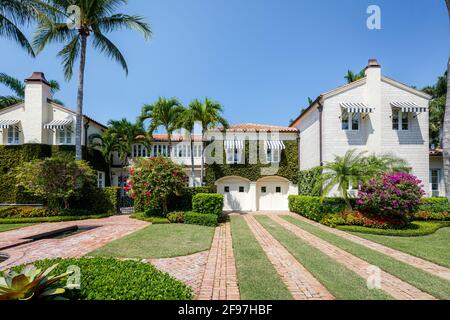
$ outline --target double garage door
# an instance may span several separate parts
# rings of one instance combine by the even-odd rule
[[[223,179],[217,184],[218,192],[224,196],[224,210],[229,211],[250,211],[255,208],[260,211],[288,211],[288,201],[289,183],[276,177],[271,178],[267,178],[254,184],[252,189],[249,181],[233,178]]]

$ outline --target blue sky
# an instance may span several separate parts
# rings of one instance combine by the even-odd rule
[[[443,0],[344,0],[338,1],[324,0],[131,0],[121,11],[145,16],[152,27],[154,37],[146,43],[136,32],[122,31],[110,35],[127,59],[130,71],[128,78],[118,65],[89,48],[85,87],[85,113],[104,123],[111,119],[127,118],[133,121],[140,112],[142,104],[154,102],[159,96],[178,97],[185,105],[195,98],[210,97],[224,104],[226,117],[231,123],[254,122],[286,126],[307,104],[307,100],[345,83],[344,76],[348,69],[359,71],[366,65],[369,58],[378,58],[384,74],[405,83],[420,87],[435,83],[436,78],[445,70],[450,47],[448,15]],[[48,79],[60,80],[63,90],[56,96],[70,106],[76,106],[76,78],[65,83],[61,66],[56,56],[58,46],[49,47],[36,59],[30,58],[11,41],[0,40],[1,71],[23,79],[35,71],[44,71]],[[382,13],[382,30],[368,30],[366,26],[367,8],[371,4],[380,5]],[[0,95],[9,91],[0,87]],[[28,34],[33,35],[30,27]]]

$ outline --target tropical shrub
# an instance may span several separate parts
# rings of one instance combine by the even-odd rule
[[[0,274],[0,300],[26,300],[51,299],[66,293],[66,287],[62,282],[62,280],[66,280],[68,276],[72,274],[72,272],[66,272],[59,275],[50,275],[54,269],[59,266],[55,264],[45,270],[39,269],[32,265],[27,266],[22,268],[21,272],[17,272],[14,270],[9,270],[4,273],[2,277]]]
[[[14,175],[18,185],[38,197],[47,198],[49,207],[54,208],[69,208],[69,199],[75,196],[79,196],[84,186],[95,182],[95,174],[86,161],[76,161],[68,157],[57,157],[40,160],[35,160],[21,165],[14,170]]]
[[[412,220],[427,221],[446,221],[450,220],[450,214],[448,211],[438,212],[440,211],[435,212],[427,211],[423,211],[419,211],[414,213],[413,214]]]
[[[170,222],[171,223],[184,223],[184,212],[173,212],[168,214],[167,218]]]
[[[425,193],[422,188],[422,182],[415,176],[405,173],[397,173],[395,174],[385,174],[380,177],[375,178],[371,180],[365,185],[361,189],[358,194],[357,206],[361,212],[371,215],[378,216],[385,220],[388,219],[397,219],[407,223],[411,216],[419,207],[421,200]]]
[[[184,223],[186,224],[190,224],[215,227],[218,225],[218,216],[214,214],[205,214],[190,212],[186,212],[184,215]]]
[[[201,193],[195,195],[192,199],[192,203],[193,211],[197,213],[208,214],[216,215],[216,217],[221,216],[223,211],[224,199],[223,195],[215,194],[207,194]]]
[[[382,218],[378,216],[366,215],[361,213],[357,211],[344,211],[343,213],[333,214],[328,214],[323,217],[320,223],[334,228],[338,226],[346,225],[351,226],[360,226],[368,228],[385,229],[398,229],[402,228],[406,225],[400,220],[387,217]]]
[[[73,197],[69,200],[69,204],[70,208],[79,209],[89,210],[93,213],[100,214],[116,214],[119,212],[120,208],[119,198],[120,190],[118,187],[113,187],[99,188],[95,185],[86,185],[81,192],[81,195],[77,197]]]
[[[151,208],[160,207],[164,213],[168,213],[169,202],[169,198],[174,195],[182,195],[186,186],[186,176],[182,167],[176,164],[169,159],[161,157],[156,157],[148,159],[139,158],[133,167],[130,171],[130,178],[125,189],[131,198],[138,200],[144,208],[150,207]]]
[[[66,298],[81,300],[188,300],[193,298],[192,289],[169,275],[156,269],[152,265],[135,261],[122,261],[111,258],[82,258],[78,259],[69,259],[45,260],[36,262],[35,265],[39,268],[46,268],[57,263],[58,267],[54,270],[55,274],[65,272],[69,266],[77,266],[80,270],[80,289],[68,291]]]

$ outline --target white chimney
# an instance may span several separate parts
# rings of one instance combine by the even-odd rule
[[[44,132],[43,127],[45,123],[49,118],[49,114],[48,99],[51,99],[50,83],[46,79],[44,73],[40,72],[34,72],[31,77],[25,79],[25,101],[24,105],[25,111],[24,117],[22,121],[22,129],[27,128],[23,131],[24,139],[24,143],[47,143],[47,137],[44,137]]]
[[[382,115],[381,86],[381,67],[376,59],[370,59],[366,68],[365,67],[366,84],[366,88],[365,92],[366,98],[366,102],[370,107],[375,109],[374,113],[370,115],[370,120],[372,128],[375,131],[381,132]],[[373,148],[378,151],[381,146],[381,134],[368,134],[368,139],[367,143],[369,146],[369,148]]]

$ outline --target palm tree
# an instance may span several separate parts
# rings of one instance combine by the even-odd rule
[[[143,122],[146,120],[150,119],[149,132],[151,135],[159,126],[163,126],[168,136],[169,151],[169,155],[171,154],[172,146],[172,138],[173,132],[179,128],[180,118],[184,110],[183,106],[181,104],[178,100],[174,98],[168,99],[161,97],[154,104],[148,105],[144,105],[142,108],[142,112],[139,121]]]
[[[349,210],[352,208],[349,199],[348,191],[350,186],[356,186],[363,182],[365,182],[370,178],[370,174],[365,165],[364,166],[365,158],[365,152],[357,153],[355,149],[351,149],[343,156],[335,156],[334,162],[328,163],[323,166],[323,172],[315,187],[316,190],[321,190],[322,194],[327,195],[336,185]]]
[[[121,163],[121,177],[122,175],[121,184],[121,191],[123,196],[124,178],[124,169],[128,164],[129,160],[131,156],[133,145],[137,143],[142,143],[147,144],[147,136],[141,122],[134,124],[130,122],[126,119],[122,119],[117,121],[113,120],[108,122],[109,129],[108,127],[109,134],[113,135],[116,140],[114,143],[114,151],[117,152]]]
[[[14,95],[0,96],[0,109],[19,103],[23,102],[25,98],[25,86],[23,82],[18,79],[8,75],[4,73],[0,73],[0,84],[1,84],[7,87],[12,91]],[[56,92],[60,90],[60,86],[58,82],[54,80],[49,81],[52,95],[56,93]],[[54,99],[56,103],[63,105],[61,101]]]
[[[151,34],[150,26],[139,16],[115,13],[115,9],[121,4],[126,4],[127,0],[47,0],[54,10],[47,18],[39,18],[37,30],[33,42],[37,52],[41,52],[49,43],[63,43],[63,47],[58,54],[62,61],[66,79],[72,78],[75,61],[79,59],[76,123],[76,159],[82,159],[81,141],[83,106],[85,66],[86,65],[88,40],[92,39],[92,46],[121,65],[127,75],[128,67],[124,56],[111,40],[107,38],[105,34],[122,29],[133,29],[142,33],[147,40]],[[67,23],[66,11],[69,5],[76,5],[80,10],[80,22],[76,29],[71,29]]]
[[[184,128],[187,132],[189,132],[191,155],[191,177],[193,184],[194,187],[196,187],[195,173],[194,150],[194,131],[196,119],[196,113],[191,104],[188,108],[184,110],[180,118],[179,125],[180,128]]]
[[[32,47],[24,33],[20,30],[19,25],[28,25],[38,14],[39,1],[27,0],[0,0],[0,36],[13,40],[31,56],[36,57]]]
[[[385,173],[392,173],[401,172],[410,173],[411,169],[406,160],[402,159],[390,154],[378,155],[373,154],[368,156],[363,160],[364,169],[368,171],[368,175],[372,177],[378,175]]]
[[[360,71],[359,73],[355,73],[350,70],[348,70],[347,74],[344,78],[346,79],[348,83],[351,83],[361,79],[365,77],[365,70]]]
[[[446,191],[447,196],[450,202],[450,55],[448,60],[447,77],[447,95],[445,108],[444,129],[443,143],[444,151],[443,155],[444,161],[444,176]],[[446,0],[447,10],[448,8],[449,19],[450,21],[450,0]]]
[[[192,111],[195,115],[195,119],[201,123],[202,129],[202,149],[201,172],[201,180],[202,186],[204,181],[204,173],[206,141],[206,133],[211,127],[215,127],[221,124],[225,130],[229,126],[227,121],[221,114],[223,113],[223,109],[222,105],[217,102],[211,100],[206,98],[204,102],[198,100],[194,100],[189,106]]]
[[[101,134],[94,134],[89,137],[90,145],[91,147],[95,147],[99,149],[108,166],[110,182],[112,183],[112,172],[111,167],[112,169],[113,153],[119,150],[119,141],[116,135],[107,130]]]

